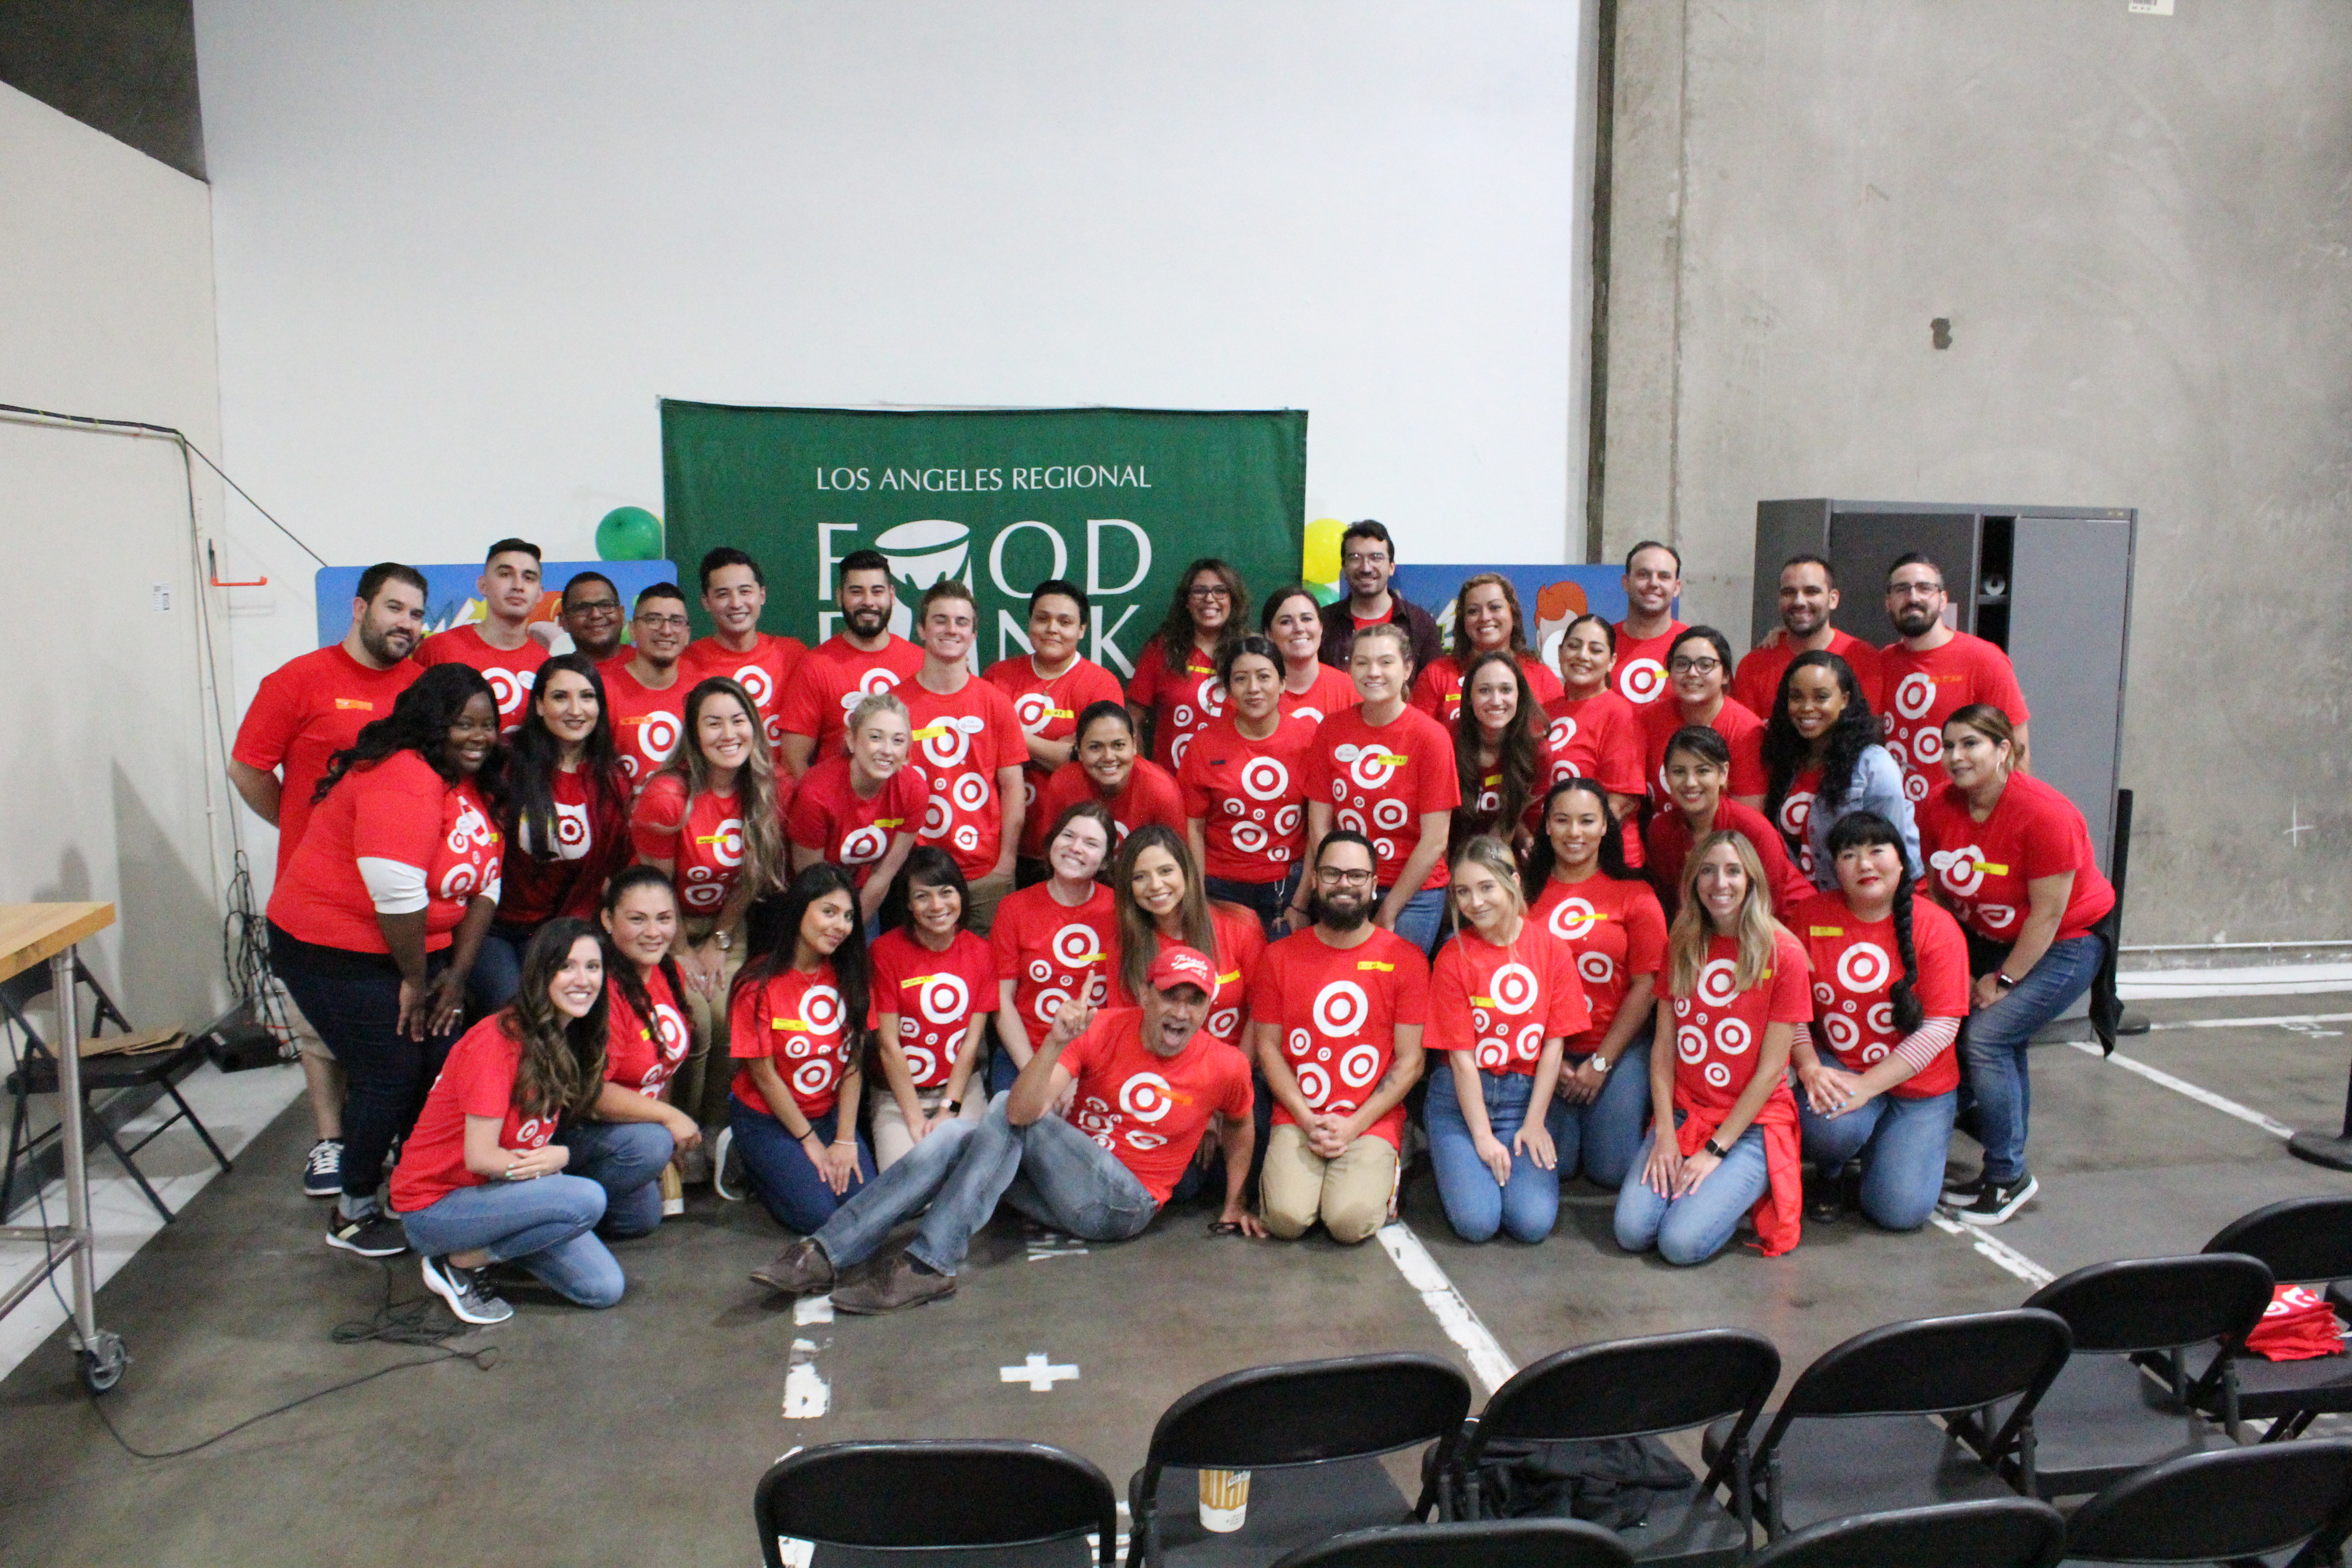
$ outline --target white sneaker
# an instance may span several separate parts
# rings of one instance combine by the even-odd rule
[[[736,1156],[731,1128],[721,1128],[710,1142],[710,1167],[713,1190],[723,1201],[740,1202],[744,1196],[741,1183],[742,1173],[740,1160]]]
[[[446,1258],[422,1257],[421,1270],[425,1286],[443,1300],[460,1321],[482,1327],[505,1321],[513,1315],[513,1307],[482,1283],[481,1270],[458,1268],[448,1263]]]

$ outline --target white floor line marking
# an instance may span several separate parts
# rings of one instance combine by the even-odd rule
[[[2151,1032],[2195,1028],[2215,1028],[2277,1026],[2299,1032],[2320,1024],[2352,1022],[2352,1013],[2333,1013],[2252,1017],[2228,1017],[2153,1023],[2150,1026]]]
[[[2036,1289],[2052,1282],[2056,1276],[2016,1249],[1981,1230],[1937,1212],[1931,1215],[1931,1223],[1945,1233],[1970,1239],[1977,1253]]]
[[[819,1346],[811,1340],[796,1338],[792,1344],[783,1399],[782,1415],[787,1419],[822,1418],[829,1410],[830,1394],[829,1382],[819,1373],[814,1362]]]
[[[795,1327],[834,1322],[835,1317],[830,1293],[802,1297],[794,1302],[793,1320]]]
[[[1407,1224],[1399,1219],[1384,1226],[1378,1233],[1381,1247],[1447,1334],[1467,1355],[1473,1371],[1490,1395],[1518,1369]]]
[[[2273,1118],[2118,1052],[2105,1058],[2110,1063],[2241,1121],[2255,1126],[2281,1139],[2292,1138],[2295,1130]],[[2075,1047],[2095,1057],[2102,1056],[2101,1047],[2095,1042],[2071,1042]]]
[[[1051,1363],[1047,1355],[1042,1352],[1030,1352],[1021,1365],[1000,1367],[1000,1380],[1005,1384],[1026,1383],[1033,1393],[1051,1392],[1056,1381],[1079,1379],[1081,1369],[1075,1363]]]

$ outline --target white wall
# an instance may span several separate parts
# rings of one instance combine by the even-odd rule
[[[319,5],[301,0],[198,0],[198,39],[219,276],[223,404],[232,473],[332,561],[464,559],[508,531],[586,555],[595,519],[622,501],[661,507],[656,395],[763,404],[1112,405],[1309,409],[1308,515],[1382,516],[1419,559],[1569,560],[1582,540],[1582,272],[1589,198],[1576,150],[1580,7],[1570,0],[1446,5],[1390,0],[807,4],[754,0]],[[310,640],[308,618],[287,609],[237,622],[245,683]],[[254,533],[274,574],[306,574],[307,562]]]
[[[0,686],[0,754],[8,760],[0,853],[0,901],[113,900],[121,923],[95,946],[98,970],[137,1025],[207,1023],[222,1001],[216,868],[207,816],[225,797],[217,747],[208,750],[186,479],[174,444],[0,419],[0,559],[6,572],[10,679]],[[0,87],[0,402],[178,426],[209,450],[219,443],[206,186],[9,88]],[[206,517],[217,517],[216,489],[207,479],[196,492]],[[159,584],[170,608],[155,608]]]

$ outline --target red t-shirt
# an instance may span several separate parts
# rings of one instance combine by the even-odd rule
[[[784,823],[792,844],[820,851],[826,860],[850,870],[861,890],[898,833],[912,834],[922,818],[930,788],[921,769],[907,763],[884,782],[871,800],[858,800],[852,784],[852,762],[846,754],[834,754],[816,763],[803,775],[790,800]]]
[[[996,964],[988,941],[968,931],[956,931],[946,952],[934,952],[901,928],[884,933],[869,949],[872,979],[868,1026],[881,1031],[887,1016],[897,1016],[897,1041],[908,1062],[915,1089],[945,1087],[973,1018],[993,1011],[998,1000]]]
[[[1190,1164],[1213,1113],[1238,1121],[1252,1115],[1254,1094],[1249,1064],[1244,1055],[1197,1035],[1174,1058],[1158,1056],[1142,1043],[1140,1009],[1113,1009],[1099,1013],[1057,1060],[1076,1080],[1070,1120],[1129,1171],[1159,1204],[1163,1204]]]
[[[1463,699],[1461,666],[1454,655],[1440,656],[1417,676],[1411,696],[1411,704],[1450,727],[1459,713]],[[1538,705],[1547,705],[1563,695],[1559,679],[1535,653],[1524,653],[1518,657],[1532,699]]]
[[[477,623],[451,627],[423,639],[413,657],[421,669],[446,663],[464,663],[483,673],[498,703],[501,733],[510,735],[520,728],[540,668],[550,657],[546,646],[527,635],[521,647],[509,650],[492,647],[482,636]]]
[[[1507,946],[1498,946],[1467,929],[1440,949],[1431,979],[1431,1034],[1424,1043],[1433,1050],[1470,1050],[1482,1072],[1534,1075],[1546,1038],[1580,1037],[1591,1024],[1572,952],[1537,920],[1523,920],[1519,935]]]
[[[1248,884],[1269,883],[1282,879],[1304,846],[1304,811],[1311,748],[1320,721],[1285,717],[1269,738],[1254,741],[1241,734],[1231,715],[1194,737],[1181,771],[1183,816],[1202,821],[1207,876]]]
[[[695,682],[680,661],[673,685],[660,690],[644,686],[629,672],[630,658],[617,658],[599,667],[610,710],[614,744],[625,770],[638,787],[671,760],[682,737],[684,703]]]
[[[684,1011],[662,968],[658,964],[644,976],[653,1016],[649,1021],[636,1015],[617,980],[607,980],[608,1026],[605,1081],[658,1100],[688,1054],[691,1039]]]
[[[744,828],[738,793],[703,793],[688,801],[688,783],[682,773],[666,770],[648,782],[635,802],[630,828],[638,857],[646,861],[668,860],[682,908],[691,914],[714,914],[721,908],[740,877],[744,849]]]
[[[1920,803],[1916,816],[1921,848],[1936,887],[1965,927],[1997,943],[2014,944],[2030,907],[2029,881],[2072,872],[2074,876],[2056,941],[2087,935],[2114,907],[2115,891],[2097,866],[2084,816],[2063,793],[2031,775],[2012,773],[1987,821],[1974,822],[1962,792],[1948,784]]]
[[[1772,820],[1784,837],[1784,847],[1792,846],[1791,858],[1801,875],[1811,882],[1815,873],[1814,856],[1808,835],[1811,813],[1816,803],[1822,774],[1821,768],[1809,768],[1795,774]]]
[[[1860,1073],[1885,1058],[1905,1037],[1895,1028],[1887,993],[1901,975],[1899,948],[1892,918],[1866,924],[1855,916],[1840,891],[1822,892],[1789,911],[1784,922],[1805,942],[1812,973],[1814,1039],[1846,1070]],[[1926,1018],[1966,1019],[1969,1010],[1970,981],[1967,942],[1950,915],[1924,898],[1914,898],[1912,923],[1913,944],[1919,969],[1913,986]],[[1887,1092],[1898,1098],[1927,1098],[1954,1090],[1960,1080],[1956,1049],[1946,1049],[1923,1069]]]
[[[1139,654],[1134,675],[1128,683],[1127,699],[1152,714],[1154,737],[1151,760],[1171,772],[1180,766],[1190,739],[1226,711],[1226,694],[1213,661],[1195,647],[1188,651],[1185,668],[1181,673],[1170,670],[1160,638],[1155,635]]]
[[[822,960],[814,974],[787,968],[735,1000],[730,1012],[730,1056],[740,1061],[771,1057],[803,1115],[814,1121],[835,1110],[850,1050],[845,1029],[845,1005],[831,963]],[[739,1068],[731,1089],[736,1099],[764,1114],[773,1114],[748,1065]]]
[[[389,1185],[390,1205],[396,1213],[412,1214],[428,1207],[451,1193],[485,1182],[464,1165],[465,1121],[470,1116],[503,1118],[499,1146],[519,1153],[544,1147],[558,1130],[558,1114],[525,1119],[513,1102],[522,1048],[502,1027],[509,1013],[502,1011],[472,1026],[452,1047],[403,1148]]]
[[[1528,917],[1566,945],[1575,963],[1591,1023],[1589,1029],[1567,1043],[1570,1055],[1585,1055],[1596,1048],[1616,1018],[1634,977],[1659,974],[1664,965],[1666,929],[1663,910],[1654,891],[1643,880],[1619,880],[1598,873],[1572,885],[1549,879]]]
[[[987,668],[983,677],[1010,698],[1024,734],[1049,741],[1066,741],[1075,736],[1077,716],[1097,701],[1124,702],[1124,693],[1116,677],[1099,665],[1080,656],[1059,675],[1049,679],[1038,675],[1032,656],[1023,655],[1001,659]],[[1024,819],[1018,853],[1024,858],[1042,858],[1046,819],[1039,809],[1039,795],[1053,771],[1032,759],[1024,761]]]
[[[1717,1122],[1753,1079],[1768,1025],[1810,1022],[1811,1014],[1806,952],[1785,931],[1774,930],[1774,958],[1757,984],[1744,992],[1737,988],[1738,943],[1730,936],[1712,935],[1691,996],[1672,994],[1670,979],[1664,988],[1671,997],[1675,1027],[1675,1105]],[[1790,1095],[1784,1078],[1771,1093],[1777,1099]]]
[[[1272,943],[1255,967],[1247,992],[1250,1022],[1278,1028],[1283,1051],[1309,1110],[1339,1116],[1351,1115],[1370,1098],[1394,1061],[1394,1028],[1426,1025],[1429,1001],[1429,962],[1411,942],[1376,926],[1367,940],[1351,948],[1332,948],[1311,928]],[[1400,1148],[1406,1114],[1402,1101],[1367,1131]],[[1277,1124],[1295,1121],[1277,1098],[1271,1115]]]
[[[1546,704],[1548,736],[1555,763],[1552,784],[1570,776],[1592,778],[1612,794],[1640,796],[1646,793],[1642,725],[1638,710],[1619,693],[1606,688],[1586,699],[1556,698]]]
[[[1891,756],[1904,768],[1906,791],[1915,802],[1922,801],[1949,782],[1942,763],[1942,728],[1954,710],[1972,703],[1988,703],[2003,712],[2015,726],[2029,723],[2030,714],[2009,658],[1996,644],[1957,630],[1948,642],[1924,653],[1914,652],[1899,641],[1881,650],[1879,687],[1873,700]]]
[[[1225,1044],[1241,1047],[1244,1002],[1250,979],[1267,946],[1255,916],[1213,903],[1210,908],[1218,984],[1202,1030]],[[1109,968],[1110,994],[1107,1005],[1115,1008],[1138,1007],[1139,1001],[1129,994],[1116,964]],[[1156,933],[1156,952],[1171,945],[1169,938]]]
[[[231,756],[256,770],[278,773],[281,780],[277,868],[282,878],[301,838],[312,810],[312,795],[334,752],[352,747],[366,723],[389,716],[397,696],[421,675],[421,667],[405,659],[384,670],[370,669],[338,643],[292,658],[263,679],[241,723]]]
[[[762,731],[772,752],[780,745],[783,729],[778,711],[782,697],[792,675],[808,650],[799,639],[786,636],[757,634],[753,648],[740,653],[727,647],[715,635],[698,639],[688,646],[680,658],[682,681],[688,689],[705,679],[730,678],[742,685],[756,705]]]
[[[1041,1041],[1063,1005],[1081,997],[1098,1006],[1108,996],[1117,952],[1117,923],[1113,896],[1108,887],[1095,883],[1086,902],[1073,909],[1055,900],[1048,882],[1009,893],[998,906],[990,934],[997,980],[1014,982],[1013,1006],[1032,1047]]]
[[[1118,840],[1147,823],[1167,826],[1181,836],[1186,826],[1182,790],[1165,769],[1146,758],[1135,760],[1126,785],[1116,797],[1102,803],[1111,812]],[[1070,806],[1086,800],[1100,800],[1093,779],[1076,760],[1055,771],[1039,795],[1038,816],[1042,826],[1048,827]]]
[[[1764,795],[1769,785],[1761,752],[1765,723],[1748,710],[1727,697],[1707,726],[1725,739],[1731,757],[1730,776],[1725,790],[1727,796]],[[1653,808],[1665,808],[1670,802],[1664,776],[1665,752],[1674,734],[1685,725],[1676,702],[1670,699],[1657,702],[1643,712],[1644,764]]]
[[[908,709],[913,743],[910,758],[927,778],[930,794],[916,833],[919,840],[946,848],[968,879],[978,879],[994,870],[1003,851],[1003,806],[998,775],[1002,770],[1024,766],[1028,755],[1012,702],[999,688],[983,679],[968,679],[960,691],[947,695],[931,692],[912,678],[899,686],[898,694]]]
[[[599,790],[592,800],[588,774],[555,769],[549,779],[554,813],[554,858],[541,860],[529,852],[527,824],[506,845],[499,916],[499,921],[530,928],[560,914],[592,920],[599,910],[605,880],[627,863],[631,848],[625,793],[617,799]]]
[[[1391,886],[1420,843],[1420,816],[1432,812],[1450,813],[1462,804],[1451,735],[1433,720],[1410,705],[1384,726],[1368,723],[1360,706],[1325,719],[1308,752],[1307,798],[1332,804],[1337,826],[1365,834],[1374,847],[1376,879],[1383,889]],[[1449,874],[1441,856],[1422,884],[1422,889],[1445,887]]]
[[[403,749],[377,765],[348,773],[316,810],[292,860],[273,888],[267,917],[298,940],[346,952],[388,953],[377,912],[425,912],[426,951],[445,949],[474,897],[499,898],[503,840],[470,778],[450,785],[417,752]]]
[[[1612,679],[1616,690],[1639,710],[1664,697],[1671,700],[1671,686],[1664,666],[1675,638],[1689,628],[1685,623],[1671,619],[1668,629],[1655,637],[1636,638],[1628,632],[1623,622],[1615,623],[1615,647]]]
[[[1786,641],[1785,637],[1779,643],[1755,647],[1740,660],[1727,695],[1756,714],[1768,720],[1777,698],[1780,679],[1800,651]],[[1875,647],[1834,628],[1826,650],[1845,660],[1855,674],[1857,689],[1864,700],[1875,704],[1879,693],[1880,655]]]
[[[777,714],[782,731],[813,738],[812,760],[820,760],[844,750],[848,716],[866,696],[910,683],[923,667],[923,650],[894,634],[887,634],[887,647],[876,653],[862,651],[838,634],[806,653],[784,686]]]
[[[1535,733],[1534,770],[1528,786],[1528,796],[1521,824],[1532,834],[1543,832],[1543,803],[1550,784],[1560,773],[1560,764],[1544,731]],[[1491,820],[1500,811],[1503,774],[1499,767],[1480,776],[1477,792],[1469,804],[1469,811],[1477,825],[1475,830],[1509,838],[1512,827]]]
[[[1362,700],[1348,673],[1331,667],[1318,665],[1315,683],[1305,693],[1293,693],[1286,686],[1278,697],[1278,709],[1286,718],[1297,717],[1318,723],[1323,720],[1358,705]]]
[[[1789,860],[1779,837],[1762,813],[1726,796],[1719,798],[1713,824],[1717,830],[1738,831],[1748,838],[1758,855],[1775,911],[1789,909],[1811,897],[1815,890]],[[1670,805],[1654,813],[1644,831],[1645,868],[1663,907],[1671,913],[1678,905],[1680,878],[1694,840],[1682,813]]]

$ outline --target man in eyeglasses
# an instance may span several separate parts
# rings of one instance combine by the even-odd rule
[[[1307,873],[1313,925],[1269,947],[1254,973],[1247,993],[1250,1049],[1270,1091],[1272,1123],[1260,1184],[1262,1218],[1272,1237],[1297,1239],[1319,1219],[1333,1240],[1352,1245],[1369,1238],[1389,1217],[1405,1116],[1404,1097],[1422,1075],[1430,966],[1413,943],[1372,923],[1377,897],[1373,848],[1361,834],[1338,828],[1323,836]]]
[[[1343,578],[1349,588],[1349,596],[1321,608],[1322,637],[1318,656],[1322,662],[1345,670],[1355,631],[1369,625],[1394,622],[1407,636],[1414,672],[1426,668],[1442,654],[1441,637],[1433,616],[1392,590],[1390,584],[1398,561],[1388,529],[1376,520],[1353,522],[1343,533],[1340,544]]]
[[[615,584],[605,574],[591,570],[576,574],[565,584],[560,602],[559,619],[572,641],[572,649],[601,667],[623,654],[622,635],[627,619]]]
[[[692,683],[681,679],[680,658],[688,643],[689,627],[685,596],[676,584],[663,582],[639,593],[631,626],[634,656],[600,667],[610,710],[615,746],[635,788],[641,789],[653,773],[668,762],[683,733],[683,705]]]
[[[1902,556],[1890,566],[1885,603],[1889,619],[1902,636],[1881,650],[1879,685],[1871,697],[1893,758],[1905,771],[1905,793],[1916,804],[1948,782],[1942,762],[1942,729],[1949,715],[1967,705],[1984,702],[2002,711],[2015,730],[2016,771],[2027,771],[2029,712],[2009,658],[1996,644],[1956,629],[1944,620],[1948,599],[1941,570],[1927,555],[1914,552]]]

